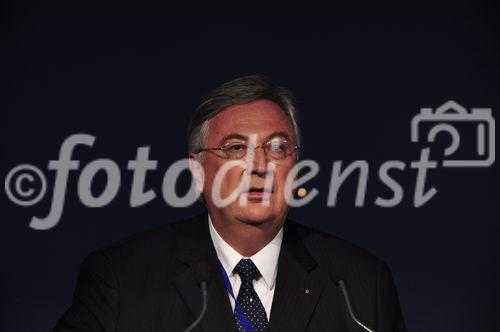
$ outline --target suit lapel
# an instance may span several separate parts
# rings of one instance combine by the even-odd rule
[[[232,310],[220,271],[218,259],[209,234],[207,214],[200,216],[197,221],[186,222],[178,226],[179,240],[177,247],[177,274],[173,281],[174,285],[177,289],[192,313],[193,317],[197,317],[201,310],[202,298],[200,286],[200,278],[208,278],[208,305],[207,310],[200,324],[203,331],[208,332],[237,332]],[[282,246],[280,252],[275,292],[271,311],[270,332],[301,332],[305,331],[312,314],[323,290],[322,280],[316,276],[317,265],[305,247],[298,231],[299,226],[291,221],[286,221]]]
[[[271,312],[270,327],[270,332],[285,331],[289,332],[293,331],[302,332],[306,330],[309,321],[323,289],[322,283],[320,279],[315,277],[314,270],[317,264],[309,254],[297,232],[297,225],[290,221],[285,222],[285,229],[282,247],[280,253],[276,286]]]
[[[199,218],[198,222],[189,222],[182,230],[185,236],[179,243],[177,262],[177,267],[178,274],[173,280],[174,285],[177,289],[192,313],[193,317],[197,317],[201,311],[202,301],[202,293],[199,285],[202,279],[207,279],[208,285],[208,303],[207,310],[200,324],[202,330],[207,332],[224,331],[232,331],[236,332],[236,327],[231,307],[223,281],[220,272],[218,268],[219,264],[216,253],[210,238],[208,227],[207,215],[205,214]]]

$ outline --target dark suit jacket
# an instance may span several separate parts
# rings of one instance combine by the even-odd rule
[[[216,254],[210,237],[207,218],[205,214],[191,219],[171,224],[139,235],[106,249],[92,253],[82,262],[72,305],[58,322],[54,331],[115,331],[124,332],[183,331],[200,312],[202,301],[199,279],[208,278],[208,310],[196,331],[215,332],[237,331],[230,304],[220,271]],[[345,280],[355,315],[364,323],[378,332],[406,331],[393,280],[385,263],[361,249],[331,235],[315,231],[287,219],[284,228],[284,236],[278,263],[278,271],[268,331],[300,332],[305,331],[363,331],[350,318],[344,298],[336,281],[340,279]]]

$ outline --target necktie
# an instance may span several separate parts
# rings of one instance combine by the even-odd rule
[[[260,278],[260,273],[258,269],[254,264],[251,259],[242,259],[235,268],[235,272],[240,276],[242,282],[240,288],[237,298],[237,302],[241,307],[249,322],[254,331],[255,332],[263,332],[267,330],[268,322],[265,310],[253,286],[253,280]],[[239,332],[245,332],[244,328],[236,315],[235,315],[237,326]]]

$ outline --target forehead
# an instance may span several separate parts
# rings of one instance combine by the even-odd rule
[[[229,134],[235,133],[247,136],[252,134],[256,134],[258,139],[269,135],[275,132],[280,131],[286,132],[291,137],[295,137],[294,132],[287,117],[280,107],[275,103],[269,100],[262,99],[247,104],[231,106],[219,113],[210,120],[210,124],[207,139],[207,144],[217,144],[225,136]]]

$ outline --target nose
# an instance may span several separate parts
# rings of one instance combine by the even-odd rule
[[[250,174],[254,174],[260,176],[265,176],[267,171],[267,164],[268,162],[267,157],[265,153],[264,148],[260,147],[256,147],[254,151],[253,160],[252,164],[251,162],[251,167]]]

